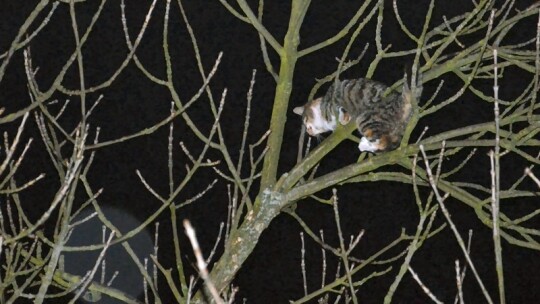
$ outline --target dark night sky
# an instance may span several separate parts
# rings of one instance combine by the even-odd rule
[[[218,1],[191,1],[184,4],[198,41],[205,67],[208,71],[221,50],[224,54],[219,70],[211,84],[211,90],[217,98],[225,87],[228,92],[222,123],[225,128],[225,139],[233,147],[239,146],[243,124],[245,97],[253,68],[257,70],[251,119],[251,143],[267,130],[275,86],[264,66],[255,29],[228,14]],[[167,193],[167,127],[151,135],[99,150],[89,178],[95,189],[105,188],[100,200],[102,205],[112,207],[141,221],[159,207],[159,203],[142,186],[135,173],[137,168],[158,192]],[[240,287],[239,298],[246,297],[249,303],[283,303],[303,296],[300,266],[300,226],[289,216],[284,214],[274,219],[233,284]],[[356,252],[357,257],[366,257],[398,237],[402,227],[413,233],[418,217],[410,186],[386,182],[347,185],[339,189],[341,220],[346,236],[365,228],[365,235]],[[130,64],[111,87],[102,92],[106,96],[89,121],[92,126],[101,126],[101,140],[108,140],[138,131],[164,118],[170,109],[170,97],[165,89],[149,82],[134,65]],[[84,52],[87,83],[94,84],[105,80],[117,67],[127,53],[121,26],[119,1],[108,1]],[[452,301],[455,293],[454,260],[463,258],[450,230],[446,229],[433,240],[426,243],[413,259],[412,265],[443,302]],[[61,4],[49,25],[31,44],[33,64],[40,67],[37,79],[42,89],[46,89],[74,47],[68,5]],[[540,261],[537,252],[512,246],[503,242],[507,295],[510,303],[532,303],[540,299],[538,285]],[[192,46],[175,0],[173,1],[170,20],[170,44],[176,86],[183,100],[189,99],[198,89],[202,82],[195,64]],[[47,171],[48,177],[22,196],[35,217],[46,209],[58,183],[35,124],[32,120],[24,136],[35,138],[35,142],[19,173],[19,181]],[[361,1],[318,1],[312,3],[301,32],[301,48],[312,45],[336,33],[354,14]],[[492,296],[496,295],[496,277],[493,262],[491,231],[481,224],[471,209],[451,200],[449,208],[462,234],[473,228],[472,256]],[[211,250],[221,222],[226,220],[226,184],[220,183],[201,200],[180,211],[180,219],[189,218],[197,230],[204,253]],[[315,80],[333,72],[347,40],[300,60],[297,65],[290,108],[304,103]],[[480,102],[471,102],[472,95],[465,95],[442,114],[421,121],[413,138],[427,125],[431,135],[460,126],[492,120],[492,107]],[[155,12],[137,54],[150,71],[160,77],[166,77],[161,38],[165,1],[158,1]],[[8,113],[29,104],[22,55],[20,51],[15,54],[0,87],[0,106],[5,106]],[[38,1],[3,1],[0,22],[0,50],[6,50],[20,25]],[[298,203],[298,212],[314,230],[324,229],[327,243],[338,246],[332,209],[309,199]],[[375,53],[374,38],[375,22],[370,22],[349,52],[352,58],[359,55],[368,41],[370,46],[362,62],[343,74],[344,78],[363,77]],[[279,41],[284,37],[290,8],[289,1],[266,1],[264,23]],[[289,112],[279,173],[287,171],[295,164],[300,120]],[[176,143],[182,140],[195,153],[203,147],[181,120],[175,121],[175,173],[178,180],[185,170],[183,165],[187,160]],[[358,154],[356,143],[344,142],[324,160],[319,171],[320,175],[353,162]],[[420,33],[429,0],[398,2],[402,17],[413,33]],[[394,49],[408,49],[414,46],[398,28],[391,11],[391,1],[386,1],[383,44],[392,43]],[[400,266],[396,263],[391,274],[368,282],[359,295],[362,303],[380,303]],[[470,169],[455,178],[487,185],[489,181],[487,150],[479,150]],[[305,243],[310,291],[320,286],[320,247],[308,238]],[[470,0],[437,1],[431,25],[442,23],[442,16],[452,17],[473,7]],[[399,80],[407,63],[402,59],[388,59],[382,61],[373,78],[389,84]],[[394,298],[394,303],[426,303],[427,299],[415,282],[406,275]],[[149,4],[138,1],[126,1],[127,20],[132,38],[138,32]],[[163,263],[172,266],[173,248],[169,239],[170,220],[165,212],[159,217],[161,234],[160,253]],[[194,122],[206,131],[211,127],[207,98],[202,98],[188,110]],[[203,170],[179,198],[186,199],[201,191],[217,175],[211,170]],[[519,71],[501,82],[501,96],[516,96],[524,86]],[[86,28],[99,1],[88,1],[77,6],[79,28]],[[466,303],[481,303],[481,293],[470,271],[465,281]],[[526,164],[516,159],[504,159],[503,172],[512,182]],[[521,41],[534,36],[535,24],[533,19],[529,27],[522,26],[511,33],[509,40]],[[73,103],[61,120],[68,130],[78,122],[77,98],[72,98]],[[459,90],[461,83],[455,76],[447,75],[440,99]],[[518,213],[534,200],[524,200],[502,209],[510,214]],[[64,84],[69,88],[78,88],[77,69],[71,68]],[[439,81],[424,84],[424,96],[431,96]],[[187,261],[194,262],[186,239],[182,236]],[[329,277],[333,277],[337,260],[328,258]],[[491,83],[478,83],[478,87],[489,94]],[[13,130],[16,125],[0,126],[0,131]],[[533,1],[518,1],[521,9]],[[90,93],[88,99],[93,102],[99,95]],[[272,61],[277,68],[278,58],[272,53]],[[219,155],[211,151],[210,159],[218,159]],[[231,148],[233,158],[237,158],[236,149]],[[66,99],[65,95],[55,94],[55,98]],[[449,168],[456,160],[448,159]],[[321,195],[329,197],[329,189]],[[169,296],[162,287],[165,299]],[[441,216],[436,223],[444,223]]]

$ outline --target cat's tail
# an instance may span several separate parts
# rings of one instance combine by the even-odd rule
[[[419,101],[423,90],[422,74],[418,68],[415,72],[412,68],[413,67],[409,66],[405,68],[404,75],[404,81],[402,93],[405,99],[409,100],[411,103],[415,100],[417,102]]]
[[[403,111],[402,121],[408,121],[412,111],[414,105],[418,104],[420,100],[423,89],[422,80],[422,73],[418,70],[414,71],[409,67],[405,69],[404,75],[402,92],[403,106]],[[409,74],[408,71],[412,71]]]

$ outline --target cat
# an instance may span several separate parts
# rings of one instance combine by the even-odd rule
[[[362,136],[358,147],[360,151],[375,153],[393,150],[399,147],[403,134],[411,115],[412,109],[412,98],[419,100],[422,90],[422,86],[417,86],[414,93],[410,90],[406,75],[401,95],[393,90],[386,97],[381,96],[389,87],[380,82],[364,78],[338,81],[331,86],[324,97],[320,97],[309,102],[302,106],[294,108],[293,112],[302,116],[304,125],[309,136],[317,136],[322,133],[335,130],[338,122],[343,125],[354,119]]]

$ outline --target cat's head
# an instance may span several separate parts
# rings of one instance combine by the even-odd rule
[[[307,133],[311,136],[316,136],[320,134],[325,132],[332,131],[336,128],[336,119],[334,115],[328,115],[331,117],[330,120],[325,119],[322,112],[321,106],[322,98],[317,98],[307,103],[303,106],[297,107],[293,109],[294,113],[302,116],[304,125],[305,125]]]

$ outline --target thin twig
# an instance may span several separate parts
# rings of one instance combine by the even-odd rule
[[[352,279],[351,269],[350,269],[347,256],[348,252],[345,246],[342,229],[341,228],[338,206],[337,190],[334,187],[333,192],[333,202],[334,216],[336,224],[340,245],[341,260],[342,260],[345,270],[347,278],[347,283],[350,289],[352,299],[354,304],[358,304],[358,300],[354,288],[354,283]]]
[[[456,260],[455,262],[456,282],[457,287],[458,291],[458,296],[456,300],[459,299],[460,304],[465,304],[463,295],[463,291],[462,287],[463,281],[461,275],[460,277],[461,270],[460,272],[460,267],[459,260]]]
[[[450,214],[445,205],[444,201],[448,196],[448,194],[444,196],[444,197],[440,195],[437,185],[431,171],[427,157],[423,145],[419,146],[421,152],[423,156],[426,167],[426,172],[429,178],[429,182],[435,194],[436,198],[447,221],[450,226],[459,245],[483,293],[488,303],[492,304],[493,302],[486,289],[468,253],[462,238],[457,229],[451,218]]]
[[[79,289],[79,290],[72,300],[69,302],[70,304],[75,303],[78,298],[82,295],[82,293],[86,291],[88,287],[92,282],[92,279],[97,271],[101,262],[104,258],[106,252],[109,247],[111,242],[114,237],[114,231],[112,231],[109,236],[105,245],[94,264],[94,266],[91,271],[88,275],[86,280],[83,280],[83,284]]]
[[[420,286],[426,295],[434,302],[438,304],[442,304],[443,302],[439,300],[421,280],[417,274],[414,271],[410,265],[408,267],[408,271],[410,272],[414,279]]]
[[[185,231],[190,241],[197,261],[197,265],[199,272],[200,276],[202,277],[204,281],[206,286],[210,292],[213,299],[218,304],[225,304],[214,285],[211,281],[209,277],[208,271],[206,267],[206,263],[204,259],[196,237],[195,232],[188,219],[183,221],[184,227],[186,231]]]
[[[305,245],[304,236],[303,232],[300,232],[301,244],[301,269],[302,277],[304,292],[304,296],[308,294],[307,287],[306,269],[305,260]]]
[[[525,169],[525,174],[526,174],[536,183],[539,188],[540,188],[540,179],[537,178],[532,171],[528,168]]]
[[[321,283],[321,288],[323,288],[325,284],[326,272],[327,265],[326,258],[326,252],[323,247],[322,249],[321,247],[322,260],[322,264]],[[321,240],[324,244],[324,231],[321,228],[320,232]]]

